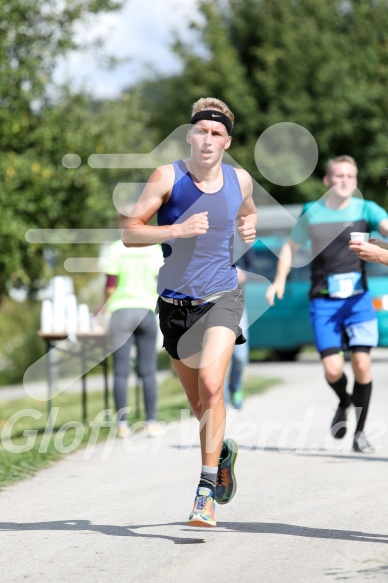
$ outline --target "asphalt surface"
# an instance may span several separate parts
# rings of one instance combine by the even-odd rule
[[[320,364],[314,354],[298,363],[269,363],[249,366],[246,374],[280,378],[280,383],[264,394],[246,400],[242,411],[228,410],[228,435],[236,439],[240,447],[237,463],[238,491],[230,504],[217,507],[217,527],[213,529],[188,528],[185,523],[191,510],[200,463],[196,421],[187,420],[167,426],[165,435],[159,438],[112,439],[69,455],[49,468],[0,492],[0,576],[2,582],[65,582],[86,583],[120,581],[188,583],[201,581],[285,583],[388,581],[387,465],[388,459],[388,393],[386,388],[388,372],[388,352],[379,349],[374,356],[374,392],[368,420],[367,433],[377,450],[373,455],[356,454],[351,450],[354,427],[354,411],[349,415],[349,432],[342,441],[333,440],[328,431],[336,406],[336,399],[323,380]],[[353,377],[347,364],[348,377]]]

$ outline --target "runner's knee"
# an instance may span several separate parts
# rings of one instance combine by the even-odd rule
[[[220,402],[223,402],[223,381],[218,375],[212,374],[206,374],[208,375],[201,376],[199,380],[199,388],[201,400],[206,402],[207,406],[214,406]]]

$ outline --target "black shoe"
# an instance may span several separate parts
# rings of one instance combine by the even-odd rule
[[[366,454],[375,452],[375,448],[368,442],[363,432],[361,431],[362,432],[357,432],[354,437],[353,444],[353,450],[359,453],[366,453]]]
[[[337,410],[331,424],[331,433],[333,437],[337,439],[341,439],[345,436],[347,429],[346,423],[347,419],[347,408],[340,406],[338,406]]]

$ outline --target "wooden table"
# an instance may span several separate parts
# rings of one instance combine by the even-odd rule
[[[83,423],[87,423],[87,373],[97,365],[101,365],[103,369],[104,385],[104,405],[107,410],[109,406],[108,385],[108,335],[104,332],[75,333],[73,336],[66,333],[48,333],[38,330],[37,335],[46,343],[47,357],[48,410],[49,420],[51,419],[50,412],[51,412],[53,393],[53,369],[56,365],[52,358],[53,355],[52,350],[60,351],[65,356],[61,359],[61,363],[66,362],[66,355],[70,359],[75,357],[80,360],[81,368],[82,398],[82,417]]]

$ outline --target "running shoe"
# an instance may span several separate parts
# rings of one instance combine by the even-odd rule
[[[215,504],[212,496],[212,492],[209,488],[199,487],[197,490],[193,509],[189,517],[187,524],[194,527],[212,527],[216,526],[215,513]]]
[[[232,405],[236,410],[240,410],[242,408],[243,400],[243,393],[241,389],[232,393],[231,398]]]
[[[346,423],[347,419],[347,409],[341,406],[338,406],[337,410],[331,424],[331,433],[335,439],[341,439],[345,436],[347,429]]]
[[[151,437],[157,437],[161,436],[164,432],[164,426],[159,423],[160,422],[154,421],[147,421],[147,424],[145,429],[148,436]]]
[[[375,448],[370,444],[366,438],[364,433],[362,431],[360,432],[356,432],[354,436],[353,446],[353,450],[359,453],[365,453],[369,454],[375,452]]]
[[[120,438],[124,439],[130,436],[131,435],[131,431],[128,425],[119,425],[117,429],[117,436]]]
[[[227,438],[223,442],[228,451],[225,457],[221,458],[219,463],[216,481],[215,499],[218,504],[228,504],[236,493],[237,485],[236,478],[234,472],[234,467],[238,452],[238,445],[233,439]]]

